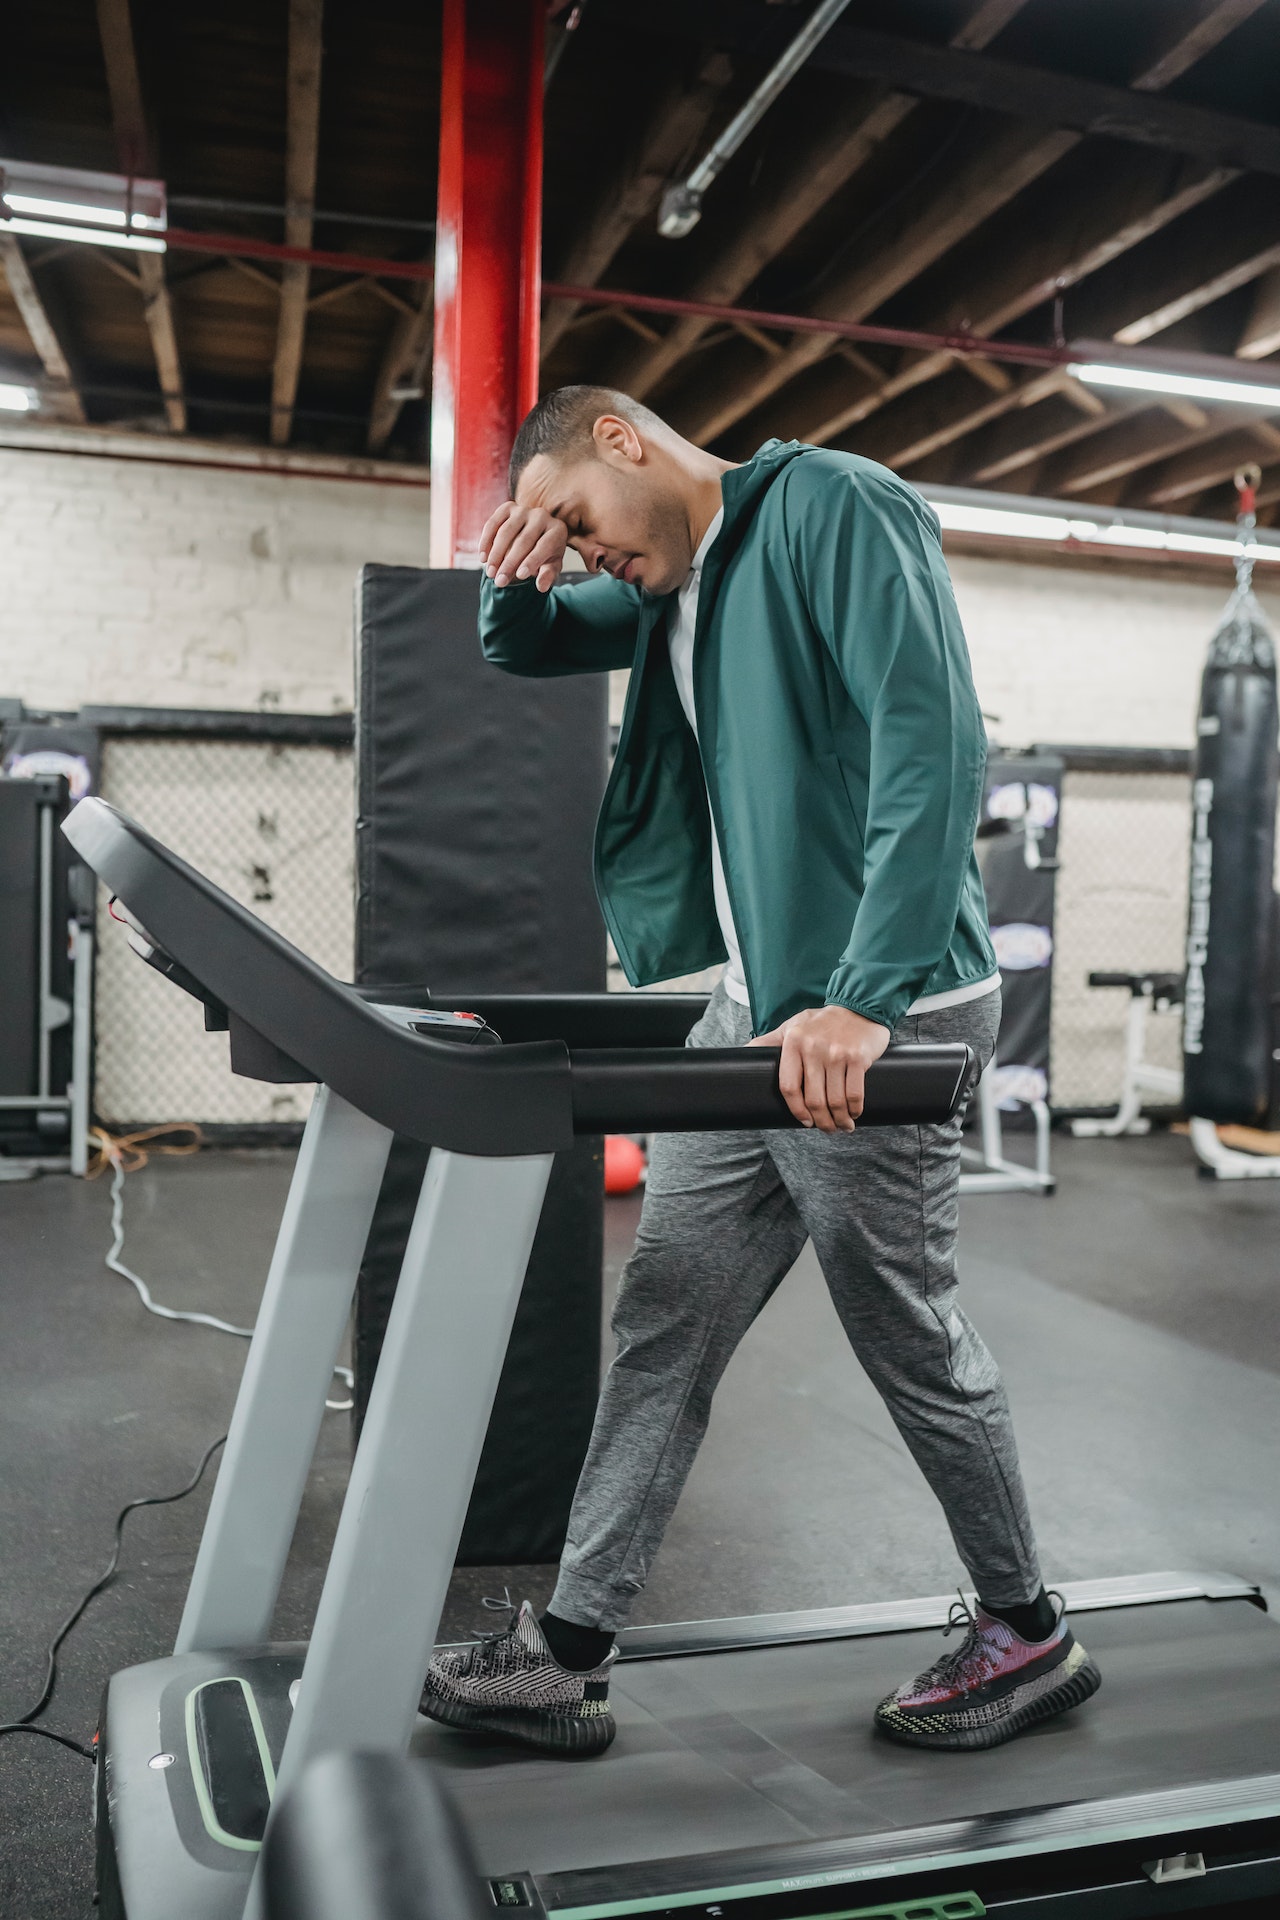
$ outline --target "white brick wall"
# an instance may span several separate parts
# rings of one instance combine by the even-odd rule
[[[949,561],[973,661],[975,679],[993,738],[1010,747],[1038,742],[1190,747],[1207,644],[1235,582],[1225,566],[1218,581],[1194,577],[1171,565],[1166,574],[1126,572],[1108,567],[1066,566],[952,553]],[[1280,632],[1280,568],[1258,568],[1254,583],[1273,627]]]
[[[429,496],[422,487],[155,464],[135,460],[0,449],[0,693],[38,707],[72,708],[88,703],[253,709],[263,703],[308,712],[350,707],[352,695],[352,593],[358,567],[365,561],[426,564]]]
[[[356,572],[364,561],[426,564],[429,503],[424,489],[359,481],[151,464],[137,460],[0,449],[0,694],[63,709],[88,703],[330,710],[351,702],[351,601]],[[1034,740],[1189,745],[1204,647],[1231,586],[1228,572],[1210,583],[1171,568],[1166,576],[958,554],[949,556],[983,705],[997,717],[991,733],[1011,746]],[[1280,631],[1280,583],[1259,570],[1264,601]],[[619,708],[624,677],[615,675],[614,706]]]

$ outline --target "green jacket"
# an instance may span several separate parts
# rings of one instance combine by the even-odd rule
[[[701,749],[681,707],[665,641],[666,600],[604,575],[539,593],[531,581],[481,589],[480,635],[487,659],[511,673],[539,676],[630,667],[631,678],[618,747],[596,829],[595,876],[602,911],[628,979],[637,987],[698,970],[726,958],[712,898],[711,835],[714,815],[756,1032],[764,1033],[800,1009],[836,1002],[892,1029],[915,997],[976,983],[997,971],[974,848],[987,747],[965,641],[932,512],[917,492],[880,465],[854,455],[773,440],[723,478],[724,522],[703,566],[694,645],[694,690]]]

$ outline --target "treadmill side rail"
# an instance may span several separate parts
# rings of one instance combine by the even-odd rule
[[[323,1085],[318,1090],[306,1126],[175,1646],[175,1653],[269,1641],[276,1600],[393,1135]]]

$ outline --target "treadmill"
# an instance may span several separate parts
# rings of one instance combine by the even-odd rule
[[[174,1653],[114,1675],[103,1700],[97,1775],[99,1901],[105,1920],[266,1920],[259,1855],[274,1809],[316,1757],[365,1750],[430,1758],[461,1813],[478,1867],[480,1909],[524,1908],[531,1920],[604,1920],[633,1915],[779,1920],[959,1920],[985,1913],[1106,1920],[1199,1909],[1280,1893],[1280,1639],[1256,1587],[1224,1573],[1177,1572],[1072,1584],[1063,1590],[1106,1674],[1098,1699],[989,1753],[915,1752],[874,1733],[870,1709],[898,1680],[934,1659],[951,1597],[625,1630],[610,1693],[619,1733],[609,1752],[586,1763],[551,1759],[424,1722],[416,1712],[553,1155],[580,1134],[794,1125],[777,1087],[776,1052],[684,1048],[700,995],[490,996],[442,1005],[420,988],[364,991],[337,981],[122,814],[94,797],[75,807],[63,830],[119,902],[139,954],[204,1004],[206,1027],[229,1030],[232,1069],[255,1079],[317,1083]],[[274,1605],[393,1132],[432,1147],[309,1647],[271,1642]],[[939,1122],[955,1112],[973,1063],[964,1046],[893,1046],[868,1074],[865,1125]]]

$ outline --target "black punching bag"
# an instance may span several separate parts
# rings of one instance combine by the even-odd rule
[[[1211,643],[1202,681],[1192,799],[1191,873],[1184,1028],[1184,1103],[1187,1113],[1221,1123],[1261,1125],[1267,1116],[1271,1061],[1271,958],[1277,774],[1277,685],[1273,637],[1249,584],[1249,563],[1238,565],[1239,583]]]

